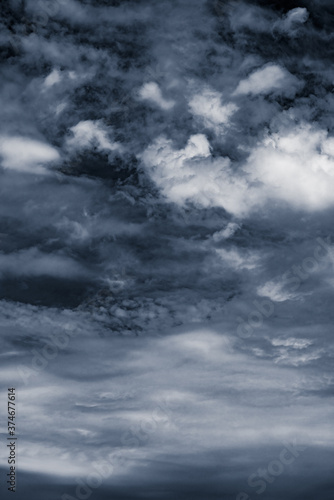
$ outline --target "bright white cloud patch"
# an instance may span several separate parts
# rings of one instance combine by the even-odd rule
[[[108,136],[108,132],[100,121],[85,120],[70,128],[73,137],[69,137],[66,142],[67,147],[71,150],[75,150],[82,149],[94,146],[101,150],[106,150],[113,151],[119,149],[120,145],[114,142],[111,142]]]
[[[252,152],[248,164],[248,171],[252,178],[261,182],[267,198],[277,198],[295,207],[310,210],[318,210],[327,208],[334,205],[334,158],[333,139],[328,137],[326,131],[314,130],[309,126],[302,126],[296,130],[285,133],[281,132],[268,137],[263,143]]]
[[[236,105],[230,103],[223,105],[221,101],[221,95],[217,92],[207,89],[206,88],[203,92],[195,95],[190,99],[189,106],[192,114],[202,119],[205,126],[212,128],[217,132],[221,132],[228,124],[231,117],[235,112],[238,109]]]
[[[150,101],[154,103],[164,110],[169,110],[175,105],[174,101],[170,100],[166,100],[163,96],[160,88],[156,82],[150,82],[143,85],[139,91],[139,95],[141,99]]]
[[[248,94],[261,94],[280,93],[292,98],[301,86],[301,82],[297,78],[290,74],[287,70],[276,64],[270,64],[255,71],[248,77],[240,82],[234,93],[235,95]]]
[[[274,199],[287,203],[291,207],[310,211],[324,209],[334,205],[334,139],[327,137],[327,132],[314,130],[309,126],[302,126],[294,131],[277,133],[269,136],[252,151],[248,160],[243,169],[232,170],[229,160],[225,158],[215,159],[211,157],[209,144],[205,136],[200,134],[191,137],[186,147],[180,150],[173,149],[172,142],[160,137],[143,153],[142,158],[149,170],[151,177],[171,201],[181,204],[190,201],[205,207],[220,206],[238,216],[242,216]]]
[[[240,214],[246,210],[245,195],[248,186],[244,177],[233,175],[229,159],[223,158],[215,160],[211,157],[209,142],[203,134],[198,134],[190,137],[187,146],[179,151],[174,149],[171,141],[160,137],[140,156],[149,169],[149,173],[154,182],[160,187],[164,195],[174,202],[182,204],[188,201],[207,207],[212,206],[222,206],[233,213]]]
[[[0,154],[3,158],[1,163],[4,168],[26,172],[41,174],[47,173],[45,166],[48,163],[58,160],[60,156],[57,150],[49,145],[39,141],[23,137],[8,137],[2,136],[0,139]]]
[[[143,160],[153,167],[155,166],[164,169],[164,173],[166,177],[173,177],[173,174],[180,170],[186,161],[197,157],[205,158],[210,156],[210,145],[204,134],[199,134],[191,136],[185,148],[181,150],[174,150],[171,141],[161,137],[143,153]]]

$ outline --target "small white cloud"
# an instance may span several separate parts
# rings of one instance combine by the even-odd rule
[[[164,110],[169,110],[175,106],[175,102],[171,100],[166,100],[163,96],[160,88],[156,82],[150,82],[143,85],[139,91],[139,95],[141,99],[146,100],[153,102],[157,105]]]
[[[215,232],[212,237],[215,242],[219,242],[226,239],[230,238],[240,227],[237,223],[228,223],[227,227],[220,231]]]
[[[205,88],[201,93],[194,95],[189,102],[189,106],[192,113],[194,115],[201,118],[205,126],[214,129],[217,133],[222,132],[229,122],[231,117],[238,109],[236,105],[230,103],[223,105],[221,101],[221,95],[217,92]]]
[[[276,346],[291,347],[294,349],[304,349],[312,345],[313,343],[312,341],[305,339],[300,339],[292,338],[282,339],[278,338],[276,339],[272,339],[271,342],[273,346]]]
[[[294,23],[305,23],[309,16],[307,9],[305,8],[298,7],[298,8],[293,9],[288,13],[286,18],[286,22],[290,24],[290,25]]]
[[[299,7],[289,11],[285,17],[281,20],[275,23],[273,27],[280,31],[288,33],[290,36],[295,34],[296,29],[302,24],[306,22],[309,16],[309,14],[306,8]]]
[[[257,288],[257,294],[262,297],[267,297],[274,302],[283,302],[288,300],[292,300],[298,296],[292,292],[287,292],[284,288],[285,283],[281,281],[269,281]]]
[[[8,137],[2,136],[0,139],[0,154],[2,157],[2,166],[7,169],[9,169],[32,173],[43,174],[47,173],[45,166],[48,163],[59,160],[60,156],[57,150],[49,145],[39,141],[22,137]]]
[[[66,140],[67,147],[71,150],[76,150],[94,146],[101,150],[107,150],[112,151],[120,149],[120,145],[115,142],[111,142],[108,136],[108,132],[100,121],[86,120],[88,121],[82,121],[70,129],[73,135]]]
[[[53,69],[51,73],[45,78],[44,85],[47,88],[51,87],[57,83],[59,83],[61,80],[61,76],[59,71],[55,69]]]
[[[245,79],[240,82],[233,95],[252,94],[261,94],[280,93],[292,98],[295,94],[302,84],[299,80],[285,69],[275,64],[269,64],[262,68],[255,71]]]
[[[236,249],[227,250],[223,249],[217,249],[216,252],[229,267],[235,269],[249,269],[249,270],[257,268],[260,262],[260,258],[258,254],[253,252],[243,252]]]
[[[190,137],[190,138],[185,148],[181,150],[174,150],[172,146],[172,142],[162,137],[158,138],[153,144],[146,149],[142,156],[143,160],[151,167],[155,170],[158,168],[162,170],[165,177],[171,177],[182,168],[183,164],[188,160],[198,157],[206,158],[210,156],[210,145],[205,135],[201,134],[197,134]]]

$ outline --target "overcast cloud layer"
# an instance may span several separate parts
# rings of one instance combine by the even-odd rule
[[[131,499],[332,500],[334,495],[333,371],[334,203],[334,71],[333,6],[331,1],[125,0],[11,0],[1,3],[0,162],[0,276],[1,488],[7,497],[7,387],[17,387],[19,440],[17,500]]]

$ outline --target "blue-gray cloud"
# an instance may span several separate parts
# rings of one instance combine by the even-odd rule
[[[184,0],[166,1],[58,0],[53,3],[13,0],[1,6],[0,161],[0,238],[1,388],[18,385],[20,448],[18,498],[135,498],[175,498],[296,499],[332,498],[333,343],[331,337],[333,289],[333,204],[334,140],[333,132],[332,7],[330,2]],[[279,462],[283,448],[295,442],[306,449],[289,465]],[[2,449],[0,464],[5,475],[7,457]]]

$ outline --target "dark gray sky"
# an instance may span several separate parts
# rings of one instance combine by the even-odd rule
[[[6,392],[9,386],[17,387],[19,444],[17,500],[143,499],[326,500],[333,499],[333,298],[334,132],[333,7],[331,1],[91,0],[11,0],[1,5],[0,160],[0,255],[1,389],[1,487],[7,495]]]

